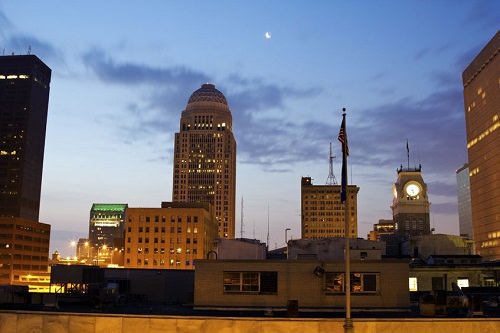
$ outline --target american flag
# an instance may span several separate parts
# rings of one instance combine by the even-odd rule
[[[339,132],[338,136],[338,140],[342,143],[342,152],[345,153],[348,157],[349,153],[349,150],[347,140],[346,128],[345,123],[345,117],[344,115],[342,122]]]
[[[345,113],[344,112],[343,118],[338,137],[338,139],[341,143],[342,147],[342,167],[341,190],[341,203],[345,203],[347,200],[347,185],[348,181],[347,176],[347,156],[349,155],[349,151],[347,141]]]

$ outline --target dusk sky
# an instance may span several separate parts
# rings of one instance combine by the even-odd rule
[[[233,129],[237,144],[237,183],[236,236],[240,237],[242,196],[244,201],[243,236],[266,241],[268,220],[270,227],[270,249],[285,245],[285,228],[291,238],[300,238],[300,182],[302,176],[311,176],[315,185],[326,184],[329,168],[329,142],[333,144],[335,178],[340,182],[341,156],[338,136],[342,108],[347,108],[347,132],[349,143],[349,183],[358,185],[358,236],[364,238],[378,220],[392,218],[392,186],[396,179],[398,166],[407,164],[406,140],[410,147],[410,166],[421,165],[431,204],[431,225],[438,233],[459,234],[455,171],[467,161],[464,113],[461,74],[473,58],[498,31],[500,24],[500,0],[397,1],[162,1],[133,2],[117,1],[0,1],[0,53],[35,54],[52,69],[52,73],[41,201],[40,221],[52,225],[50,252],[58,250],[65,256],[74,254],[69,242],[88,236],[89,215],[92,203],[127,203],[132,207],[160,207],[161,202],[172,200],[172,158],[175,132],[179,131],[180,116],[191,94],[206,82],[212,83],[226,96],[233,118]]]

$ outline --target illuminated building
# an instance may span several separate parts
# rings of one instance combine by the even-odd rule
[[[13,217],[38,221],[39,215],[40,199],[46,129],[51,73],[51,69],[44,64],[36,55],[13,55],[11,56],[0,56],[0,216]]]
[[[316,238],[345,237],[344,226],[345,217],[344,206],[340,200],[341,185],[313,185],[310,177],[302,177],[301,186],[301,238]],[[357,219],[357,195],[360,189],[355,185],[348,185],[347,189],[350,220],[350,238],[357,238],[358,234]]]
[[[217,236],[217,224],[214,217],[213,206],[206,202],[193,203],[179,202],[163,202],[160,208],[127,208],[127,220],[125,228],[125,253],[124,268],[176,269],[194,269],[194,261],[198,259],[205,259],[212,248],[213,243]]]
[[[379,241],[384,235],[390,235],[394,234],[395,230],[394,229],[395,226],[393,221],[391,220],[380,219],[378,223],[373,225],[373,230],[369,232],[368,236],[367,234],[369,240]]]
[[[220,238],[235,238],[235,200],[236,178],[236,143],[232,129],[232,116],[225,97],[213,84],[203,84],[200,89],[196,90],[190,97],[180,120],[180,131],[175,134],[173,175],[173,193],[172,197],[174,202],[208,202],[214,206],[216,219],[218,224],[218,234]]]
[[[50,274],[48,270],[50,232],[51,226],[47,224],[19,218],[7,217],[0,217],[0,285],[13,285],[28,286],[30,291],[35,292],[48,291],[50,279]]]
[[[459,222],[459,232],[461,236],[473,239],[472,221],[471,208],[470,187],[470,183],[469,170],[468,164],[466,164],[460,168],[456,171],[457,187],[458,210]]]
[[[118,240],[123,238],[125,213],[128,204],[113,204],[93,203],[90,213],[89,234],[89,242],[91,246],[91,256],[93,259],[94,263],[103,263],[107,264],[111,262],[112,252],[120,244]]]
[[[423,180],[420,166],[417,168],[401,168],[397,170],[398,173],[396,182],[393,186],[393,203],[391,207],[393,212],[393,218],[395,234],[405,237],[430,234],[431,230],[430,228],[429,207],[430,205],[427,194],[427,186]]]
[[[484,260],[500,260],[500,254],[500,54],[500,30],[495,35],[472,61],[462,74],[467,141],[473,234],[476,253],[482,256]]]

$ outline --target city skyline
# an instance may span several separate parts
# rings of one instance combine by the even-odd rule
[[[285,229],[289,227],[288,237],[300,238],[300,177],[312,177],[315,184],[326,183],[329,169],[329,142],[333,143],[335,177],[340,180],[341,152],[336,138],[340,125],[342,108],[347,107],[347,132],[349,139],[349,183],[360,187],[358,198],[358,231],[363,238],[378,220],[391,218],[392,185],[397,177],[396,168],[406,164],[406,143],[408,139],[412,166],[421,164],[431,203],[430,224],[437,232],[459,234],[455,171],[467,161],[463,99],[461,76],[463,70],[498,30],[500,4],[494,1],[382,2],[320,2],[313,6],[303,3],[258,2],[176,3],[151,2],[148,6],[126,5],[116,2],[99,3],[99,12],[88,2],[69,5],[59,1],[43,4],[30,1],[22,4],[0,1],[0,46],[4,54],[35,54],[52,69],[52,75],[42,189],[40,221],[52,225],[51,249],[70,256],[69,241],[88,236],[89,211],[93,203],[128,203],[130,207],[154,207],[171,199],[173,144],[180,114],[190,94],[206,82],[213,83],[227,98],[233,117],[233,130],[238,146],[236,203],[244,199],[244,237],[266,240],[268,220],[270,225],[270,247],[283,246]],[[237,203],[235,235],[240,236],[240,207]]]

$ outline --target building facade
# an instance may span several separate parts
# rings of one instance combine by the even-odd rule
[[[310,177],[302,177],[301,184],[301,238],[320,238],[345,237],[345,215],[344,206],[341,202],[340,194],[341,190],[341,185],[313,185],[312,181]],[[347,188],[348,199],[349,221],[350,228],[349,233],[350,238],[358,238],[357,213],[357,195],[360,189],[355,185],[348,185]]]
[[[10,55],[8,56],[0,56],[0,216],[17,217],[34,221],[39,221],[39,212],[45,141],[51,73],[51,69],[34,55]]]
[[[299,309],[322,310],[341,310],[345,308],[344,261],[290,260],[200,260],[195,271],[194,309],[211,308],[265,308],[282,309],[287,307],[290,300],[296,301]],[[385,259],[381,260],[351,261],[351,306],[354,312],[358,309],[408,309],[410,305],[408,283],[409,265],[408,260]]]
[[[129,268],[174,269],[194,269],[194,262],[198,259],[205,259],[212,249],[213,242],[217,237],[217,226],[212,205],[208,203],[163,202],[160,208],[128,208],[126,213],[124,267]]]
[[[458,212],[459,220],[459,231],[460,235],[468,238],[473,239],[472,216],[471,205],[470,188],[470,184],[469,169],[468,164],[466,164],[460,168],[456,171],[457,189]]]
[[[466,123],[467,143],[470,183],[470,188],[473,232],[476,253],[482,256],[484,260],[500,260],[500,179],[499,175],[500,165],[500,57],[500,30],[495,35],[472,61],[462,74],[463,84],[465,119]]]
[[[235,205],[236,183],[236,142],[233,134],[232,117],[226,98],[213,84],[203,84],[200,89],[196,90],[189,98],[186,108],[182,113],[180,121],[180,131],[175,134],[173,175],[173,193],[172,198],[174,202],[207,202],[213,205],[218,226],[218,234],[220,238],[235,238]]]
[[[213,242],[212,249],[209,254],[208,259],[215,259],[224,260],[229,259],[233,260],[238,259],[257,260],[266,259],[267,251],[267,244],[263,243],[256,239],[248,239],[244,238],[236,239],[230,239],[218,238]]]
[[[393,187],[393,202],[392,206],[394,227],[395,233],[400,236],[404,237],[431,234],[429,212],[430,205],[427,194],[427,186],[423,180],[420,166],[417,168],[401,168],[397,170],[397,179]]]
[[[90,212],[89,227],[89,241],[88,245],[90,245],[90,253],[84,249],[79,255],[85,254],[89,255],[95,263],[103,262],[107,264],[110,263],[112,255],[112,251],[121,244],[120,239],[123,239],[124,235],[124,229],[125,213],[128,206],[127,204],[118,204],[94,203],[91,208]]]
[[[47,291],[49,286],[50,278],[50,274],[48,270],[50,234],[51,225],[25,219],[8,217],[0,217],[0,285],[13,285],[28,286],[30,291]]]
[[[291,260],[345,260],[345,238],[324,238],[320,239],[308,239],[290,240],[288,243],[288,259]],[[385,242],[367,240],[360,238],[350,239],[350,260],[381,260],[386,253],[386,246]]]

